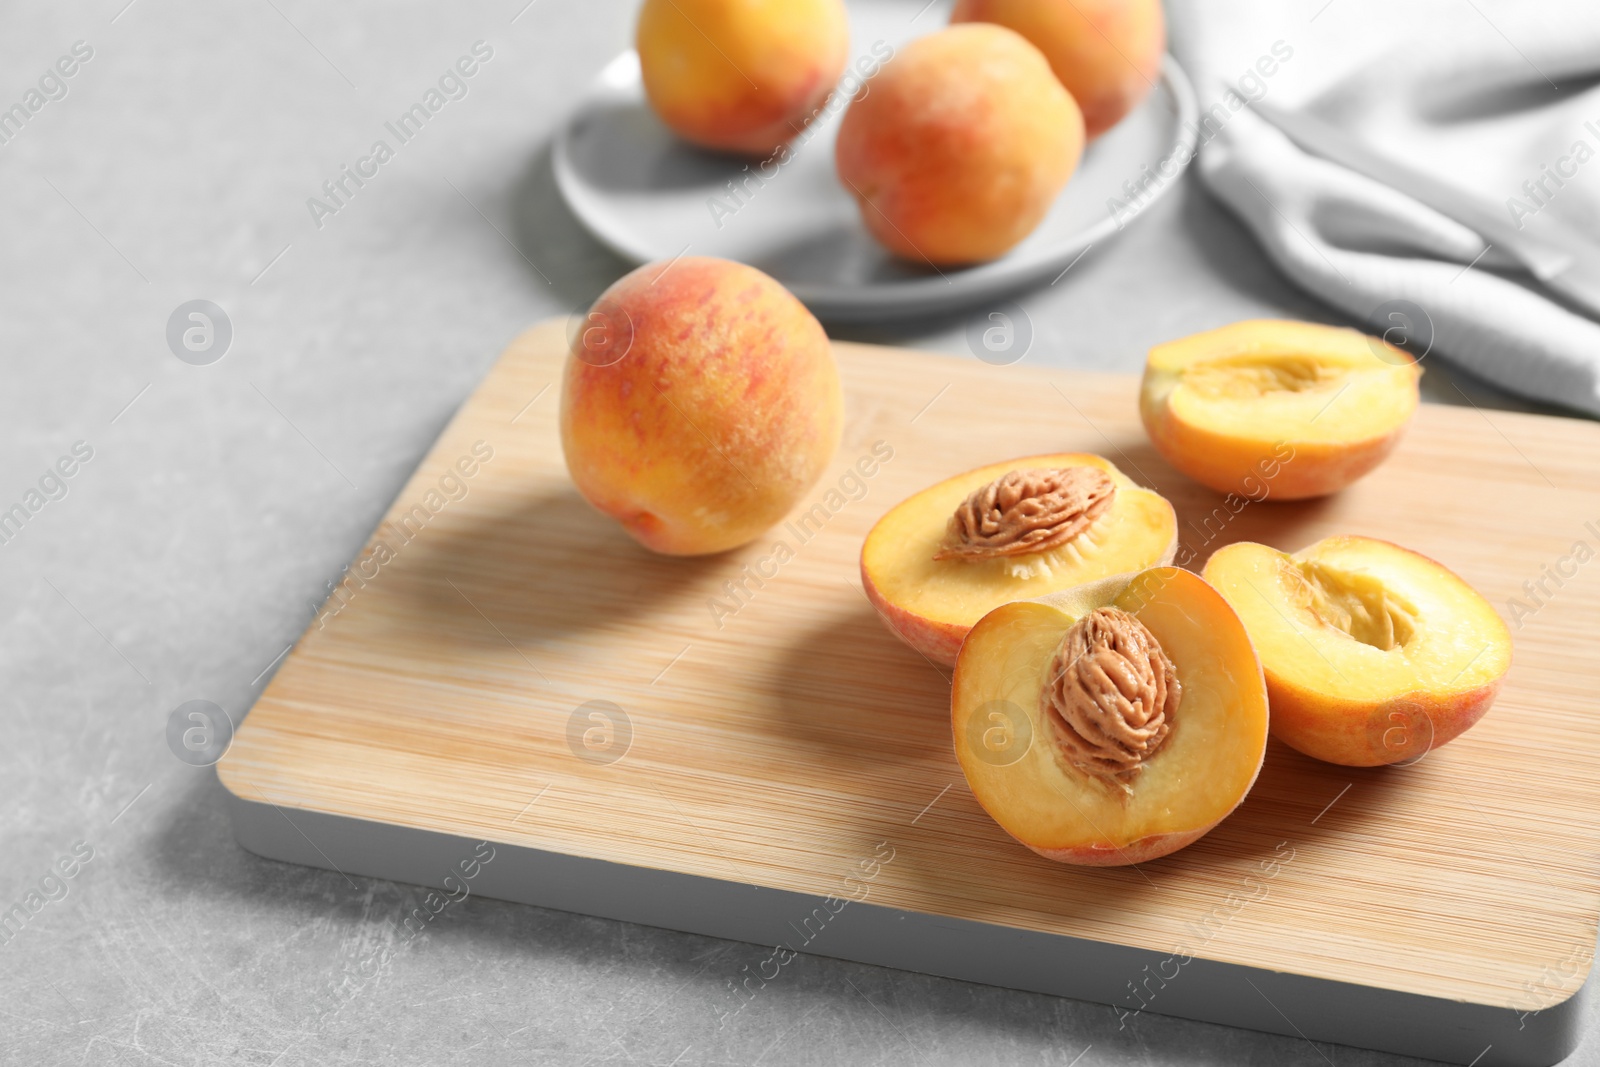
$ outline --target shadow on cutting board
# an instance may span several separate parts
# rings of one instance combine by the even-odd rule
[[[863,597],[857,607],[833,616],[808,631],[782,653],[773,669],[774,724],[781,733],[813,750],[819,772],[846,780],[866,769],[876,773],[894,773],[891,768],[910,762],[948,764],[948,771],[958,774],[949,739],[949,669],[935,666],[898,640]],[[907,784],[921,784],[922,776],[907,778]]]
[[[1160,493],[1171,502],[1176,513],[1180,546],[1177,563],[1198,573],[1213,552],[1227,544],[1240,541],[1256,541],[1291,552],[1329,533],[1326,524],[1339,518],[1344,509],[1339,495],[1304,500],[1286,501],[1271,497],[1272,480],[1262,480],[1264,496],[1255,501],[1241,496],[1229,497],[1206,487],[1171,467],[1148,440],[1112,440],[1103,454],[1136,481]]]
[[[423,617],[469,617],[477,622],[460,628],[460,633],[479,635],[486,644],[530,646],[650,613],[653,607],[727,565],[721,557],[669,557],[652,553],[635,542],[614,520],[597,512],[569,485],[495,512],[475,511],[469,522],[431,526],[393,562],[395,593],[417,599]],[[484,626],[480,613],[494,622]]]

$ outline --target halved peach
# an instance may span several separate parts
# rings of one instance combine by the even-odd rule
[[[1035,456],[986,466],[943,481],[901,502],[881,518],[865,539],[860,560],[863,587],[891,630],[932,661],[952,666],[962,641],[975,621],[1000,604],[1065,590],[1114,575],[1126,575],[1173,560],[1178,532],[1173,508],[1162,496],[1133,482],[1102,456],[1073,453]],[[1000,492],[998,483],[1014,475],[1011,493]],[[982,502],[976,498],[991,491],[997,494]],[[1025,489],[1056,491],[1026,494]]]
[[[1216,491],[1254,498],[1297,499],[1334,493],[1371,471],[1393,450],[1417,406],[1420,369],[1405,351],[1354,330],[1293,321],[1258,320],[1242,322],[1156,346],[1149,352],[1141,390],[1141,417],[1154,445],[1173,466]]]
[[[1203,574],[1238,611],[1261,656],[1271,702],[1273,735],[1313,758],[1348,766],[1372,766],[1417,760],[1466,731],[1487,712],[1511,663],[1511,634],[1489,603],[1467,583],[1436,561],[1388,542],[1359,536],[1330,537],[1292,555],[1247,541],[1220,548],[1209,560]]]
[[[975,798],[1007,833],[1040,855],[1069,864],[1105,866],[1139,863],[1169,854],[1199,839],[1237,807],[1252,786],[1262,765],[1268,731],[1268,701],[1259,662],[1242,622],[1224,598],[1197,575],[1174,567],[1141,572],[1112,595],[1062,594],[999,606],[976,623],[961,649],[952,686],[952,725],[956,755]]]

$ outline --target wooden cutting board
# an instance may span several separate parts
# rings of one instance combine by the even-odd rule
[[[1600,915],[1600,600],[1600,426],[1584,421],[1425,405],[1396,456],[1333,500],[1229,506],[1163,463],[1138,426],[1135,378],[1008,366],[853,344],[835,345],[847,397],[845,437],[832,469],[796,511],[812,515],[725,556],[689,560],[651,556],[575,494],[563,467],[556,421],[565,329],[559,320],[528,330],[506,351],[408,483],[342,587],[284,662],[218,765],[245,848],[284,859],[830,955],[1112,1003],[1125,1027],[1149,1010],[1468,1063],[1550,1063],[1575,1044]],[[1358,770],[1320,764],[1272,742],[1256,788],[1238,812],[1190,849],[1137,868],[1079,869],[1044,861],[1009,839],[973,801],[952,755],[947,675],[888,634],[861,591],[856,561],[863,534],[889,506],[940,478],[1010,456],[1097,451],[1174,501],[1192,567],[1229,540],[1257,540],[1289,550],[1342,531],[1390,539],[1447,563],[1499,607],[1514,630],[1516,660],[1498,704],[1475,730],[1410,767]]]

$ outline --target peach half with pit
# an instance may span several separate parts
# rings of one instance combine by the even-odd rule
[[[1066,453],[1034,456],[982,467],[946,480],[903,500],[878,521],[863,542],[860,565],[864,590],[891,631],[932,661],[949,667],[973,623],[995,607],[1170,562],[1176,550],[1176,513],[1165,497],[1137,485],[1106,459],[1092,454]]]
[[[1286,744],[1316,759],[1349,766],[1373,766],[1417,761],[1470,728],[1489,710],[1512,660],[1511,633],[1488,602],[1463,579],[1428,557],[1382,540],[1337,535],[1290,554],[1248,541],[1225,546],[1212,555],[1203,574],[1237,610],[1261,657],[1271,702],[1272,733]]]
[[[1272,499],[1289,500],[1320,496],[1340,490],[1377,467],[1397,445],[1418,404],[1420,369],[1404,350],[1354,330],[1294,321],[1256,320],[1237,323],[1156,346],[1149,352],[1141,389],[1140,416],[1155,447],[1177,469],[1218,492],[1262,498],[1263,487]]]
[[[1237,807],[1251,789],[1263,763],[1270,708],[1259,662],[1240,618],[1219,593],[1191,571],[1156,567],[1132,578],[998,607],[976,623],[960,651],[952,687],[952,728],[956,755],[975,798],[1003,830],[1045,858],[1073,864],[1107,866],[1141,863],[1172,853],[1202,837]]]

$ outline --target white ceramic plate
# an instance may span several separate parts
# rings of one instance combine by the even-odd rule
[[[682,142],[658,121],[644,99],[636,53],[629,51],[612,60],[556,140],[552,159],[558,185],[571,210],[600,241],[638,264],[687,254],[716,256],[753,264],[782,282],[820,317],[834,321],[891,318],[960,308],[1057,277],[1093,246],[1109,240],[1176,182],[1194,149],[1197,109],[1189,81],[1170,55],[1164,62],[1161,81],[1140,107],[1088,147],[1079,168],[1039,228],[1001,259],[972,267],[936,269],[895,258],[875,243],[862,226],[856,204],[835,176],[832,145],[852,82],[847,79],[833,113],[819,119],[781,167],[767,166],[764,184],[748,179],[760,162],[707,152]],[[852,5],[852,54],[863,73],[874,70],[874,57],[940,25],[932,12],[915,26],[905,3],[880,0]],[[727,188],[731,180],[747,189],[736,199]]]

